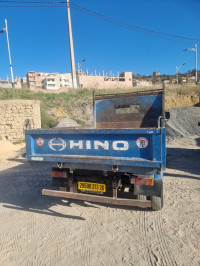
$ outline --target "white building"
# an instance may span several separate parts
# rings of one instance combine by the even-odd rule
[[[133,80],[133,84],[134,88],[136,86],[146,86],[144,87],[148,86],[146,87],[152,86],[152,82],[143,80]]]
[[[32,90],[39,89],[53,90],[57,90],[61,88],[71,88],[72,86],[72,82],[71,73],[62,74],[56,73],[45,73],[41,72],[29,71],[26,76],[28,88]],[[25,83],[24,81],[23,79],[23,83]]]
[[[56,90],[62,88],[71,88],[72,86],[72,82],[71,75],[70,73],[64,74],[55,73],[51,73],[47,75],[44,75],[44,78],[42,80],[42,88],[48,90]]]

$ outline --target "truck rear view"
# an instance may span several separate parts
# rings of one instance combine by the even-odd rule
[[[39,163],[48,162],[52,164],[52,168],[51,173],[53,186],[59,188],[59,190],[49,190],[43,189],[42,194],[52,196],[127,206],[151,207],[155,210],[160,210],[163,206],[163,171],[165,167],[166,148],[165,143],[165,127],[164,94],[163,90],[146,91],[120,94],[94,95],[94,128],[66,128],[27,130],[26,133],[27,161],[34,161]]]

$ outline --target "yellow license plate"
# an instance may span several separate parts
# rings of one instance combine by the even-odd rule
[[[80,190],[95,191],[102,192],[106,192],[106,185],[104,184],[93,183],[87,182],[78,182],[78,189]]]

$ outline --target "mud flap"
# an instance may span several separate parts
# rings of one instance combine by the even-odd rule
[[[137,184],[134,185],[134,195],[138,195],[153,196],[161,197],[163,189],[163,180],[161,179],[157,179],[159,180],[154,180],[154,186],[141,185]]]

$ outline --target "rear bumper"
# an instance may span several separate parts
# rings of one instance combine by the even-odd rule
[[[86,194],[76,193],[71,192],[59,191],[43,189],[42,191],[42,195],[51,196],[56,197],[73,199],[101,203],[116,205],[121,206],[130,206],[146,208],[149,207],[149,209],[152,205],[150,200],[141,200],[129,199],[115,198],[100,196]]]

